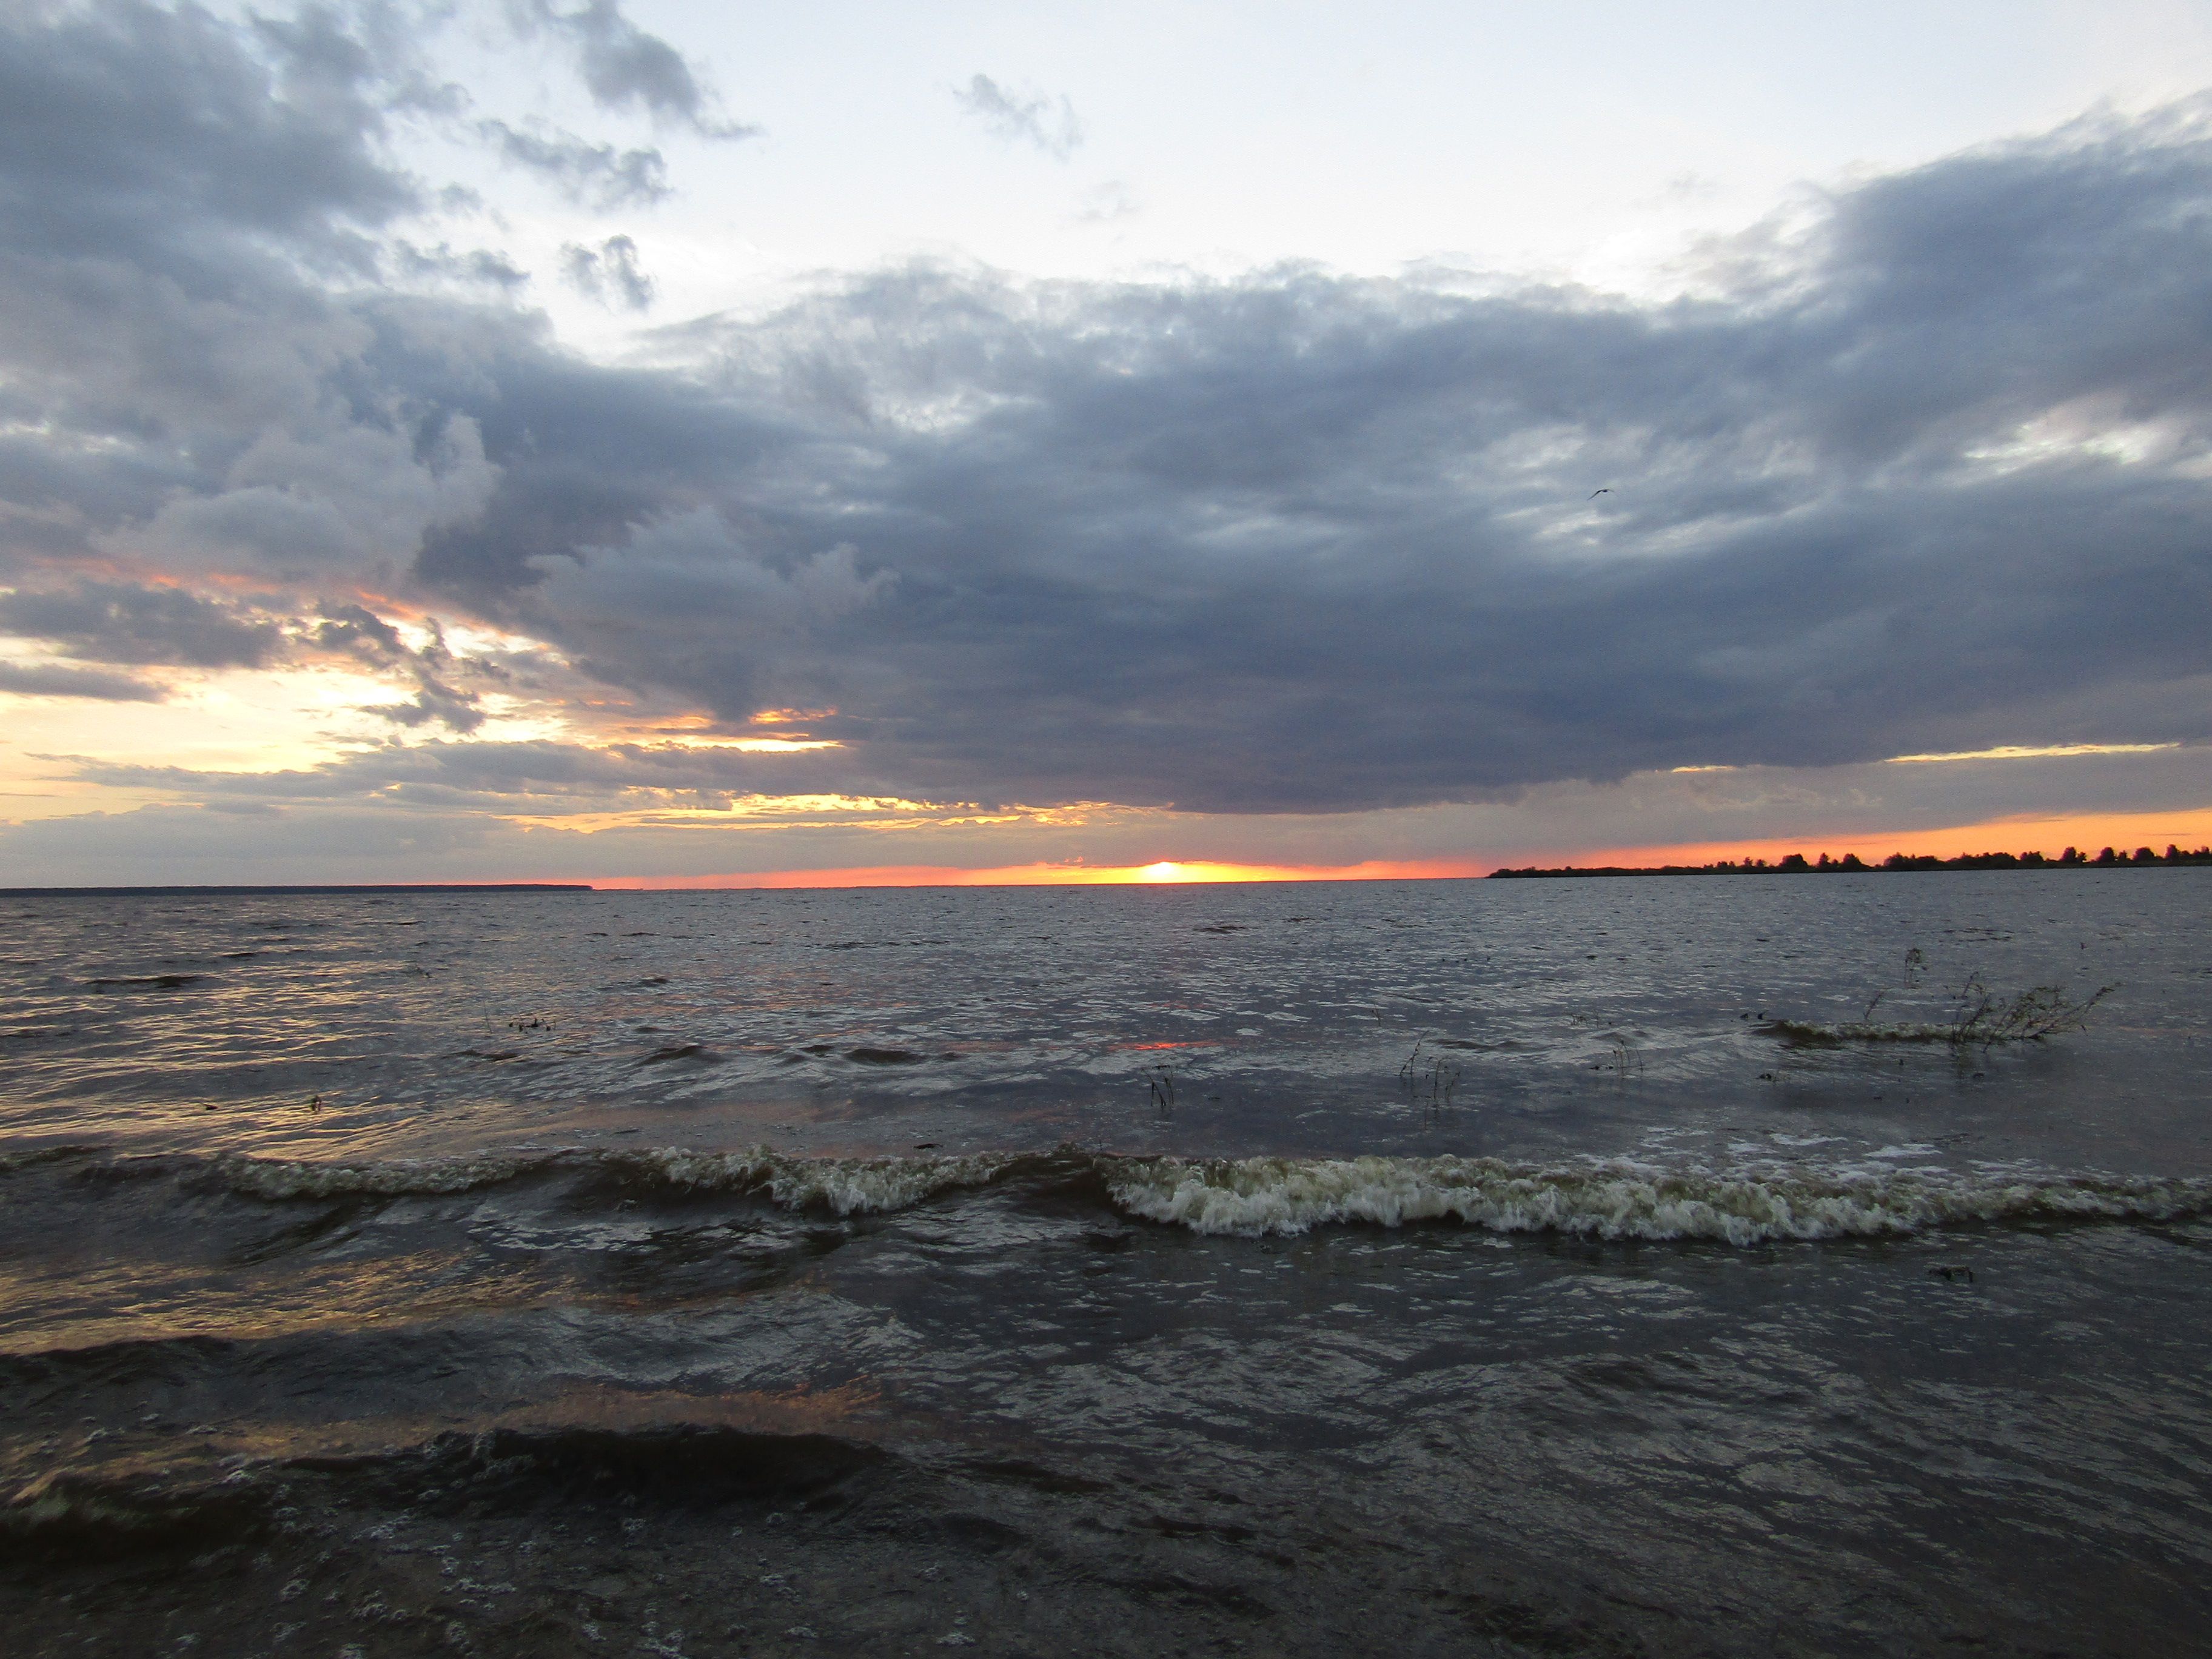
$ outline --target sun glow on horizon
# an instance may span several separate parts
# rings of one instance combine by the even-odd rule
[[[1918,830],[1838,833],[1643,846],[1522,848],[1492,854],[1303,866],[1174,859],[1126,866],[1047,862],[981,867],[911,865],[792,869],[684,877],[577,876],[606,890],[670,890],[1093,885],[1182,885],[1289,882],[1464,879],[1485,877],[1498,868],[1640,866],[1781,859],[1789,854],[1857,855],[1871,865],[1892,853],[1947,857],[1981,852],[2038,850],[2052,858],[2069,844],[2090,855],[2102,847],[2161,848],[2171,842],[2190,848],[2212,842],[2212,806],[2166,811],[2009,817]]]
[[[1270,883],[1310,881],[1463,878],[1487,875],[1494,861],[1467,859],[1436,859],[1414,860],[1374,860],[1352,865],[1261,865],[1201,860],[1159,860],[1141,866],[1043,863],[976,868],[937,866],[897,866],[747,872],[688,878],[590,878],[597,886],[610,889],[769,889],[931,886],[1146,885]]]

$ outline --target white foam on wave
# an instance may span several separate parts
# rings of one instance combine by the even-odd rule
[[[1917,1146],[1881,1149],[1857,1164],[1753,1160],[1720,1167],[1597,1159],[1551,1165],[1515,1164],[1492,1158],[1391,1157],[1209,1159],[1125,1156],[1065,1148],[1053,1154],[983,1153],[927,1158],[805,1157],[760,1146],[722,1152],[678,1149],[501,1153],[361,1164],[225,1158],[215,1166],[233,1190],[263,1199],[453,1195],[539,1174],[611,1177],[618,1186],[763,1196],[789,1210],[825,1209],[838,1216],[899,1211],[951,1190],[987,1187],[1011,1176],[1099,1178],[1114,1206],[1129,1215],[1209,1235],[1300,1234],[1318,1226],[1457,1222],[1502,1234],[1553,1232],[1614,1240],[1710,1240],[1742,1246],[1783,1241],[1907,1235],[1957,1224],[2039,1221],[2152,1221],[2212,1212],[2212,1180],[2063,1174],[1990,1164],[1965,1170],[1889,1163],[1888,1157],[1936,1150]]]
[[[357,1194],[387,1197],[450,1195],[500,1184],[557,1161],[561,1154],[526,1157],[495,1152],[453,1157],[361,1163],[285,1160],[231,1154],[215,1160],[215,1167],[226,1184],[240,1194],[272,1200]]]
[[[218,1160],[217,1169],[233,1191],[270,1200],[358,1194],[380,1197],[446,1196],[498,1186],[532,1175],[568,1171],[605,1174],[620,1182],[728,1194],[764,1191],[778,1204],[794,1209],[821,1206],[841,1216],[902,1209],[948,1188],[988,1184],[1011,1160],[1011,1155],[984,1154],[933,1158],[807,1158],[758,1146],[731,1152],[702,1152],[677,1148],[613,1152],[489,1152],[434,1158],[347,1163],[231,1157]]]
[[[741,1191],[765,1188],[776,1202],[792,1209],[821,1205],[840,1216],[901,1210],[946,1189],[989,1184],[1012,1160],[1012,1154],[981,1154],[932,1158],[804,1158],[784,1155],[758,1147],[738,1152],[703,1153],[670,1150],[609,1155],[604,1161],[668,1185],[693,1189]]]
[[[1741,1247],[1771,1242],[1909,1234],[1957,1224],[2041,1219],[2163,1219],[2212,1208],[2212,1181],[2051,1176],[1996,1179],[1935,1170],[1821,1170],[1801,1167],[1710,1170],[1610,1162],[1538,1169],[1482,1158],[1361,1157],[1344,1159],[1119,1160],[1108,1176],[1115,1202],[1131,1214],[1211,1234],[1295,1234],[1324,1224],[1362,1223],[1393,1227],[1421,1221],[1454,1220],[1503,1233],[1553,1231],[1607,1239],[1715,1240]]]

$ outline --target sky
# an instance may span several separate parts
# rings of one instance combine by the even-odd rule
[[[597,0],[241,7],[0,0],[0,885],[507,880],[693,884],[1480,874],[1498,865],[2203,843],[2212,830],[2212,3],[1872,3],[716,5]]]

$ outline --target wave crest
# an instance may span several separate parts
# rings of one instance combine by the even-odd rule
[[[1136,1216],[1212,1234],[1294,1234],[1329,1224],[1363,1223],[1394,1227],[1422,1221],[1455,1220],[1501,1232],[1557,1232],[1614,1240],[1709,1239],[1741,1246],[1782,1241],[1909,1234],[1957,1224],[2054,1219],[2164,1220],[2212,1208],[2212,1182],[2100,1177],[1996,1177],[1924,1171],[1668,1170],[1620,1162],[1540,1169],[1480,1158],[1362,1157],[1346,1159],[1124,1160],[1108,1181],[1115,1204]]]
[[[540,1180],[572,1182],[572,1199],[599,1188],[629,1195],[743,1197],[842,1218],[900,1211],[952,1192],[1013,1183],[1104,1201],[1128,1216],[1211,1235],[1299,1234],[1319,1226],[1455,1222],[1504,1234],[1548,1232],[1609,1240],[1708,1240],[1733,1245],[1906,1235],[1962,1224],[2165,1221],[2212,1212],[2212,1179],[1770,1162],[1713,1168],[1594,1159],[1545,1165],[1455,1156],[1212,1158],[1123,1155],[1081,1149],[908,1158],[807,1157],[759,1146],[728,1152],[653,1149],[509,1152],[369,1163],[289,1161],[232,1156],[185,1165],[240,1195],[263,1200],[447,1196]]]
[[[216,1161],[218,1176],[234,1193],[270,1200],[360,1195],[375,1197],[445,1196],[506,1185],[534,1176],[580,1172],[601,1176],[625,1188],[737,1194],[761,1192],[787,1208],[823,1207],[840,1216],[902,1209],[948,1188],[988,1184],[1012,1159],[1011,1155],[981,1154],[939,1158],[806,1158],[758,1146],[733,1152],[702,1152],[672,1148],[602,1152],[489,1153],[441,1158],[358,1163],[270,1160],[235,1155]]]
[[[602,1163],[630,1176],[678,1188],[731,1193],[764,1190],[779,1204],[793,1209],[823,1207],[840,1216],[904,1209],[947,1189],[988,1185],[1016,1160],[1011,1154],[977,1154],[933,1158],[802,1158],[756,1148],[738,1152],[698,1153],[675,1149],[603,1155]]]

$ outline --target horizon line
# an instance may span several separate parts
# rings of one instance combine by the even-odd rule
[[[0,887],[6,896],[311,892],[811,890],[870,888],[1240,884],[1277,882],[1334,882],[1480,879],[1500,870],[1531,867],[1696,866],[1799,855],[1857,856],[1871,866],[1891,855],[1938,858],[2033,851],[2051,860],[2069,844],[2091,855],[2098,848],[2192,847],[2212,840],[2212,805],[2153,811],[2020,816],[1906,833],[1842,833],[1590,847],[1525,845],[1485,854],[1373,860],[1336,865],[1263,863],[1195,859],[1110,866],[1042,862],[975,867],[914,864],[656,876],[594,874],[585,878],[369,882],[63,882]]]

